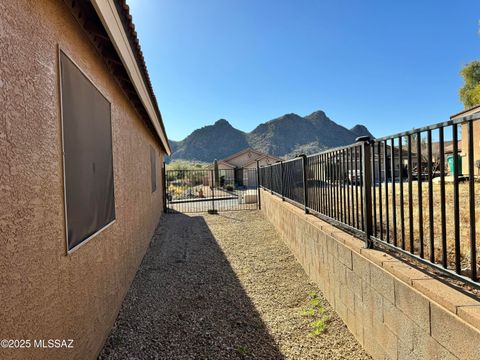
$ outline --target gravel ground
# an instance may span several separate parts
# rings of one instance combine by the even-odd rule
[[[257,211],[236,211],[218,215],[196,214],[168,214],[164,216],[125,300],[119,315],[99,359],[370,359],[306,275],[277,234],[271,224]],[[311,305],[312,292],[316,292],[328,318],[326,331],[318,336],[310,337],[312,318],[301,313]]]

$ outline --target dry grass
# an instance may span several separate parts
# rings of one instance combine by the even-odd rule
[[[422,225],[420,229],[420,211],[417,181],[412,181],[412,204],[413,236],[414,253],[420,256],[421,244],[421,228],[423,232],[423,255],[425,259],[430,259],[430,222],[428,181],[422,180]],[[467,181],[459,183],[459,195],[460,261],[463,275],[470,275],[471,231],[469,204],[469,185]],[[410,251],[409,183],[406,179],[403,184],[403,205],[400,198],[400,184],[395,182],[395,201],[397,247],[402,247],[402,231],[401,210],[403,206],[404,216],[403,224],[404,232],[404,249]],[[455,259],[454,191],[453,183],[446,181],[445,187],[446,241],[447,264],[450,269],[454,269]],[[433,196],[433,229],[434,257],[436,263],[442,264],[442,234],[440,185],[438,179],[434,179],[432,190]],[[375,186],[376,229],[376,237],[387,241],[387,221],[386,210],[387,206],[385,184],[383,182],[380,189],[379,185]],[[477,259],[477,273],[480,273],[480,182],[477,178],[474,191],[475,199],[475,232]],[[392,183],[388,182],[388,242],[394,243],[395,233],[393,223],[393,196]],[[361,223],[361,189],[352,186],[345,188],[354,194],[358,189],[358,209],[355,200],[350,210],[351,225],[360,228],[362,227],[355,222],[357,212]],[[317,195],[313,189],[309,194],[309,199],[316,198],[320,200],[319,207],[323,204],[320,191]],[[339,220],[343,222],[343,213],[340,205],[339,209]],[[348,206],[345,216],[348,224]],[[336,195],[332,200],[333,206],[336,202]],[[380,201],[382,210],[382,216],[380,220]],[[343,203],[342,193],[339,188],[342,205]],[[328,198],[324,206],[328,206]],[[335,207],[332,212],[336,215]]]
[[[422,207],[419,206],[418,181],[412,182],[413,227],[414,247],[415,254],[420,254],[421,245],[420,236],[420,230],[423,229],[423,249],[425,259],[430,257],[430,218],[428,196],[428,182],[422,180]],[[469,207],[469,186],[468,182],[459,183],[460,249],[462,272],[468,274],[470,267],[470,242],[471,227]],[[455,256],[454,192],[453,183],[446,183],[445,188],[446,228],[447,258],[449,267],[453,267]],[[442,263],[442,246],[441,205],[440,186],[438,182],[433,182],[433,234],[435,262]],[[377,231],[377,236],[380,237],[380,230],[383,226],[383,240],[387,237],[386,231],[387,227],[385,185],[383,183],[381,189],[382,217],[380,221],[380,205],[379,198],[380,187],[376,187]],[[404,221],[405,233],[405,248],[410,251],[410,223],[408,187],[408,182],[404,182],[403,196]],[[474,220],[476,229],[475,234],[477,241],[477,254],[480,254],[479,238],[480,228],[480,182],[475,182],[475,203],[476,215]],[[402,205],[399,192],[400,184],[396,182],[395,186],[397,237],[398,246],[402,244],[401,223],[400,213]],[[393,219],[393,199],[392,184],[388,182],[388,205],[389,211],[388,218],[390,243],[394,240]],[[420,229],[420,208],[422,212],[423,225]],[[477,268],[479,264],[478,256],[477,261]]]

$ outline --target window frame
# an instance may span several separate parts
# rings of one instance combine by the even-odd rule
[[[114,160],[113,151],[114,147],[113,142],[112,113],[112,103],[110,99],[82,68],[79,65],[73,58],[68,51],[59,45],[57,46],[57,62],[59,98],[60,110],[60,122],[61,140],[62,162],[63,190],[64,204],[64,216],[65,236],[66,256],[70,255],[86,244],[91,240],[111,226],[116,222],[116,217],[115,184]],[[113,220],[105,225],[73,247],[69,250],[68,224],[67,201],[67,197],[65,157],[64,119],[62,77],[62,69],[61,56],[62,54],[71,61],[78,70],[92,85],[108,103],[110,108],[110,122],[112,146],[111,152],[112,160],[113,190],[113,205],[115,210],[115,214]]]

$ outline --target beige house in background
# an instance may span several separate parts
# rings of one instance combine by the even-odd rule
[[[473,135],[474,147],[473,151],[474,157],[474,173],[478,176],[480,176],[480,170],[476,163],[480,161],[480,120],[473,121]],[[462,162],[462,168],[464,173],[468,173],[468,153],[469,149],[468,138],[468,124],[462,124],[461,129],[461,149],[461,156],[463,157]],[[455,120],[465,116],[472,115],[480,112],[480,105],[477,105],[451,116],[450,119]]]
[[[229,183],[235,183],[236,186],[256,186],[256,175],[257,161],[259,162],[259,166],[266,166],[282,160],[281,158],[261,152],[252,148],[247,148],[224,159],[217,161],[219,173],[219,177],[223,176],[225,181]],[[207,168],[214,169],[214,163]]]

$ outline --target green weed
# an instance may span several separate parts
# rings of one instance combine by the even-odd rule
[[[329,317],[325,313],[325,308],[321,304],[320,298],[316,292],[312,291],[308,293],[309,302],[308,308],[302,310],[301,314],[312,319],[308,326],[312,329],[308,334],[309,338],[323,334],[326,330]]]

